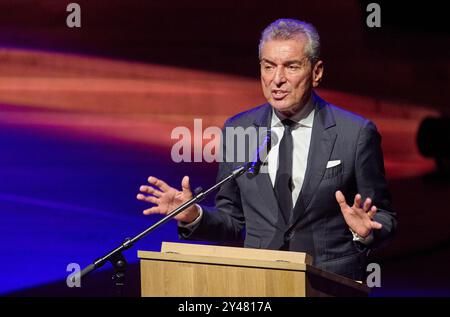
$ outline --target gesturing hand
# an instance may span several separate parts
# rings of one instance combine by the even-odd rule
[[[163,181],[155,177],[150,176],[148,179],[148,183],[153,186],[144,185],[140,186],[140,190],[142,193],[137,194],[137,199],[155,204],[156,206],[143,210],[144,215],[155,214],[161,214],[165,215],[169,213],[179,206],[193,197],[189,183],[189,177],[185,176],[182,180],[181,184],[182,190],[180,191],[170,186]],[[173,218],[179,221],[188,223],[193,221],[198,217],[199,213],[195,204]]]
[[[340,206],[341,211],[348,226],[356,233],[360,236],[364,238],[368,236],[372,231],[374,229],[381,229],[383,225],[378,222],[372,220],[377,211],[376,206],[372,206],[372,202],[370,198],[366,199],[362,206],[362,198],[360,194],[357,194],[355,197],[353,206],[350,207],[347,203],[343,194],[341,191],[337,191],[335,194],[336,199]]]

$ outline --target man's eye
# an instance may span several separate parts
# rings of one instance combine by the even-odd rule
[[[267,71],[273,70],[275,68],[271,65],[264,65],[264,69]]]
[[[288,68],[290,71],[296,71],[300,69],[301,68],[297,65],[289,65]]]

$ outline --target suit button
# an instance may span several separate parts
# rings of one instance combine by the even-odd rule
[[[290,230],[286,232],[284,236],[284,241],[287,242],[291,240],[292,240],[293,236],[294,236],[294,232],[291,230]]]

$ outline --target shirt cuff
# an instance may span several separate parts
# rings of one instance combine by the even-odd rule
[[[199,223],[203,215],[203,210],[200,205],[196,204],[195,205],[197,209],[198,209],[199,213],[198,217],[193,221],[189,223],[182,222],[180,221],[178,222],[178,226],[182,228],[186,228],[188,229],[192,228],[197,224]]]
[[[364,238],[360,236],[350,228],[349,229],[353,236],[353,241],[359,242],[365,245],[369,245],[373,240],[373,231],[366,237]]]

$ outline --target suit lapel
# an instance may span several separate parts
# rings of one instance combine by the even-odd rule
[[[331,155],[337,135],[335,127],[335,121],[331,109],[324,100],[314,94],[315,108],[316,113],[315,114],[312,130],[311,139],[304,182],[293,211],[293,218],[290,224],[295,224],[305,212],[309,205],[324,174],[326,167],[326,165]]]

